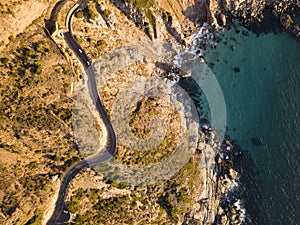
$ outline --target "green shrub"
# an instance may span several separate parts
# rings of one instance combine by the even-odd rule
[[[76,13],[75,16],[77,18],[83,18],[84,14],[83,11],[80,11]]]
[[[76,213],[78,210],[78,201],[73,198],[75,197],[72,197],[71,200],[68,205],[68,210],[72,213]]]
[[[94,10],[89,7],[88,6],[86,11],[89,18],[93,20],[96,18],[96,15],[94,11],[92,11]]]
[[[150,10],[147,10],[146,13],[146,17],[148,18],[149,22],[153,28],[154,29],[156,29],[156,21],[155,17]]]
[[[82,42],[82,40],[78,35],[74,35],[75,39],[80,43]]]
[[[96,47],[98,51],[102,51],[106,48],[107,44],[104,40],[98,40],[95,45],[95,47]]]
[[[11,40],[11,42],[15,40],[14,36],[12,35],[11,34],[8,38],[10,42]]]
[[[40,210],[36,210],[35,213],[35,215],[24,225],[37,225],[41,224],[42,220],[42,212]]]
[[[106,8],[103,12],[103,14],[107,17],[109,17],[111,13],[111,11],[107,9]]]
[[[0,62],[3,64],[7,64],[9,61],[9,59],[7,58],[0,58]]]

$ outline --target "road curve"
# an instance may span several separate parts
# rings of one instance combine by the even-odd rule
[[[91,97],[96,108],[107,129],[109,144],[108,148],[105,152],[101,152],[91,157],[84,160],[78,162],[69,168],[63,177],[61,183],[59,192],[54,211],[51,217],[47,223],[47,225],[53,225],[63,223],[65,219],[62,219],[62,212],[67,209],[65,203],[65,199],[68,186],[70,182],[81,170],[90,166],[94,166],[99,164],[112,158],[116,152],[116,136],[114,130],[105,110],[100,100],[98,93],[95,77],[95,71],[93,66],[91,62],[86,54],[79,44],[75,39],[72,33],[71,24],[71,20],[74,14],[81,6],[80,4],[77,9],[73,11],[69,19],[68,24],[68,28],[69,32],[64,33],[64,37],[69,46],[74,52],[82,64],[88,77],[88,86]],[[60,12],[56,10],[55,13]],[[51,15],[55,18],[57,16]]]
[[[50,21],[54,23],[56,20],[57,22],[57,17],[59,12],[64,5],[67,1],[68,0],[61,0],[57,2],[51,12],[50,19]]]

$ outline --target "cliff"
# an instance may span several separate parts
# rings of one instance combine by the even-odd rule
[[[65,42],[60,29],[52,38],[44,29],[45,25],[44,20],[48,20],[55,2],[38,1],[8,2],[0,6],[3,32],[0,36],[1,48],[0,71],[1,113],[0,170],[1,174],[0,197],[1,203],[0,224],[39,224],[53,205],[57,191],[58,181],[72,163],[81,159],[82,155],[79,151],[72,129],[73,96],[79,83],[86,79],[82,71],[82,66]],[[167,181],[147,186],[131,186],[109,180],[91,170],[83,171],[71,184],[68,197],[68,205],[73,221],[100,224],[110,223],[119,224],[149,223],[160,224],[240,224],[245,214],[237,199],[233,199],[228,196],[235,188],[239,176],[232,167],[232,160],[234,154],[230,142],[218,143],[214,130],[201,128],[198,135],[197,146],[192,149],[191,159],[181,170]],[[171,43],[181,51],[194,45],[189,37],[206,22],[213,26],[208,29],[212,34],[235,18],[239,18],[247,25],[252,22],[258,23],[262,20],[264,10],[268,9],[284,28],[297,35],[299,31],[295,18],[300,6],[300,2],[295,0],[213,0],[207,1],[181,0],[99,0],[87,2],[87,7],[76,13],[72,24],[75,37],[92,61],[98,61],[100,57],[112,50],[130,43],[157,41]],[[149,120],[153,117],[144,115],[149,112],[165,119],[164,122],[171,124],[167,131],[168,137],[158,150],[145,154],[134,154],[132,150],[119,145],[119,153],[116,157],[125,163],[141,165],[152,162],[151,156],[156,160],[161,160],[173,151],[173,147],[178,144],[177,136],[180,125],[170,106],[161,104],[157,99],[144,99],[137,103],[132,113],[130,122],[133,133],[139,137],[144,138],[149,134]],[[155,67],[165,79],[173,79],[172,74],[187,75],[180,72],[172,60],[164,64],[147,63],[146,57],[143,62],[118,71],[116,79],[110,79],[105,87],[99,90],[101,99],[109,113],[113,109],[112,104],[119,91],[138,78],[155,76],[152,72]],[[99,125],[99,138],[105,142],[104,126]],[[59,28],[65,29],[64,16],[59,18]],[[68,7],[72,7],[73,2],[69,1]],[[36,3],[36,9],[31,9]],[[64,12],[69,12],[67,7]],[[203,46],[207,43],[205,39]]]

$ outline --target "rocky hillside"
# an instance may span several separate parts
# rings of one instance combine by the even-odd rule
[[[299,13],[300,1],[294,0],[220,0],[222,1],[211,0],[210,2],[209,0],[210,10],[213,20],[211,21],[215,26],[221,25],[225,25],[226,18],[240,18],[244,21],[245,25],[250,24],[248,23],[253,22],[260,23],[264,17],[264,11],[269,9],[274,17],[274,21],[279,21],[284,28],[298,35],[300,30],[298,26],[295,21],[296,19],[296,14]]]
[[[58,179],[70,165],[80,157],[71,134],[72,116],[72,89],[73,83],[76,79],[73,74],[72,68],[51,39],[48,38],[41,27],[44,21],[40,20],[35,24],[29,26],[26,32],[14,38],[13,42],[9,43],[1,53],[0,58],[0,142],[0,220],[0,224],[24,224],[31,219],[40,223],[43,213],[47,211],[58,185]]]
[[[0,17],[2,32],[0,36],[1,47],[0,62],[0,156],[0,224],[39,224],[44,223],[51,207],[55,201],[55,195],[61,176],[71,164],[80,159],[81,155],[72,132],[72,99],[77,82],[83,78],[81,67],[61,36],[50,37],[44,28],[44,20],[49,18],[54,1],[5,1],[0,4]],[[197,224],[201,223],[208,224],[218,223],[225,224],[241,223],[243,212],[236,206],[236,202],[223,198],[239,175],[231,168],[231,160],[224,160],[220,155],[225,153],[232,157],[234,153],[226,150],[232,147],[230,143],[218,143],[214,138],[216,134],[208,129],[202,129],[199,133],[198,147],[194,149],[191,159],[180,171],[166,182],[146,187],[132,187],[109,181],[93,171],[79,174],[73,182],[68,197],[69,210],[77,224],[105,223],[109,225],[114,217],[114,224],[132,224],[139,219],[145,224]],[[229,23],[234,18],[241,18],[245,24],[262,21],[264,9],[268,8],[284,28],[297,35],[299,31],[296,21],[296,14],[299,10],[300,2],[295,0],[156,0],[97,0],[88,2],[83,10],[76,13],[72,26],[77,40],[93,61],[112,49],[130,43],[139,41],[162,40],[175,45],[182,49],[191,44],[189,38],[205,21],[216,29]],[[121,89],[132,80],[135,75],[140,76],[149,75],[155,64],[148,67],[143,64],[130,69],[124,69],[117,79],[109,81],[109,85],[99,92],[106,108],[110,110],[111,102]],[[141,103],[142,107],[132,113],[131,123],[133,131],[142,138],[149,132],[146,125],[152,117],[141,116],[146,113],[151,112],[163,117],[163,111],[171,108],[163,103],[160,109],[151,110],[160,101],[144,99]],[[119,153],[118,158],[131,164],[138,160],[139,164],[152,162],[141,155],[136,155],[129,160],[128,155],[132,153],[124,148]],[[173,137],[173,142],[167,142],[153,153],[157,159],[163,159],[165,155],[158,155],[162,152],[166,155],[170,153],[177,139]],[[165,120],[172,125],[168,130],[169,137],[177,135],[178,123],[175,116],[173,121]],[[168,73],[174,69],[173,64],[159,68]],[[111,207],[117,210],[111,213]],[[65,5],[72,6],[72,1]]]
[[[183,0],[185,1],[174,0],[170,1],[164,0],[103,0],[95,2],[89,2],[87,8],[77,14],[73,24],[74,29],[79,42],[86,48],[90,49],[90,57],[96,59],[102,54],[101,52],[109,50],[129,42],[134,42],[140,40],[159,40],[170,41],[182,46],[190,45],[189,36],[206,21],[216,29],[221,26],[226,26],[230,24],[234,18],[238,18],[242,20],[246,27],[252,23],[260,23],[264,17],[265,10],[270,11],[276,21],[280,22],[284,28],[299,36],[300,29],[296,23],[296,16],[299,11],[300,2],[295,0],[278,1],[276,0],[247,0],[243,1],[233,0],[223,0],[219,1],[215,0]]]

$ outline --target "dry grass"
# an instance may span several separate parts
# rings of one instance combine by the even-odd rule
[[[23,1],[17,1],[5,0],[1,2],[2,6],[0,9],[3,13],[0,17],[0,28],[2,32],[0,34],[0,42],[8,43],[9,41],[8,39],[11,34],[13,38],[18,34],[24,31],[30,24],[44,13],[46,12],[48,5],[49,7],[49,2],[44,0],[39,1],[35,0]]]
[[[25,224],[35,213],[44,212],[52,201],[55,184],[52,179],[56,175],[64,172],[62,166],[66,160],[78,155],[71,134],[71,121],[63,113],[71,112],[72,102],[70,98],[70,88],[73,78],[73,74],[67,61],[60,53],[56,46],[45,34],[43,28],[43,19],[36,21],[37,25],[34,24],[30,26],[1,52],[0,58],[5,58],[4,62],[0,64],[0,125],[1,129],[0,136],[0,186],[2,202],[0,204],[1,211],[0,218],[0,224]],[[37,65],[41,65],[41,71],[37,73],[35,69]],[[44,158],[47,154],[51,158]]]

